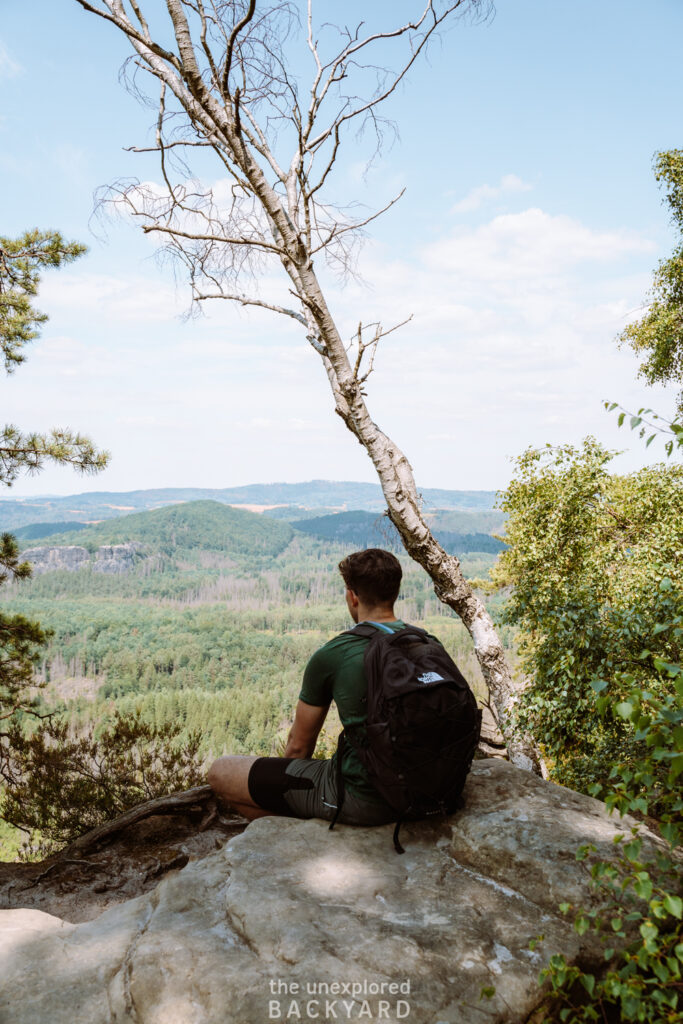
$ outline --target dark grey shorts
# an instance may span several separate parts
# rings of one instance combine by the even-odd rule
[[[248,777],[248,787],[251,798],[259,807],[282,815],[303,818],[320,818],[331,821],[336,811],[337,799],[335,772],[331,760],[279,758],[259,758],[253,764]],[[396,814],[384,805],[362,800],[347,789],[344,795],[342,811],[338,819],[340,823],[369,826],[386,824],[396,820]]]

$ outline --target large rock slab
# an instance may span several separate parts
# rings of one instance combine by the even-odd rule
[[[257,820],[220,850],[167,875],[153,891],[108,910],[92,921],[75,925],[32,909],[0,911],[0,1021],[4,1024],[258,1024],[268,1021],[405,1020],[410,1024],[508,1024],[525,1021],[539,1001],[538,972],[554,951],[590,964],[598,954],[589,936],[579,937],[557,908],[561,901],[590,903],[589,870],[573,856],[580,843],[592,841],[602,857],[614,855],[613,837],[625,824],[609,817],[602,804],[531,776],[498,759],[475,763],[467,788],[467,808],[445,821],[404,826],[404,856],[394,853],[390,827],[363,829],[339,826],[331,833],[325,823],[268,817]],[[481,988],[492,986],[496,991],[492,999],[480,999]],[[528,941],[541,933],[546,937],[532,952]]]

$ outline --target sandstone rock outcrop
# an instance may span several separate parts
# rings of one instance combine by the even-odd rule
[[[140,545],[135,543],[124,543],[124,544],[100,546],[93,556],[85,547],[75,545],[34,547],[22,552],[19,560],[31,562],[34,575],[38,575],[55,570],[77,571],[81,569],[91,567],[93,572],[99,572],[109,574],[120,574],[129,572],[134,566]]]
[[[117,545],[99,546],[92,567],[94,572],[109,574],[122,574],[130,571],[134,566],[139,545],[132,543],[126,543]]]
[[[589,869],[573,855],[580,843],[592,841],[601,857],[614,856],[613,835],[625,827],[599,803],[525,773],[500,760],[476,761],[467,786],[467,808],[447,820],[403,826],[404,856],[394,854],[390,827],[364,829],[339,826],[331,833],[325,822],[266,817],[256,821],[220,849],[168,874],[153,891],[109,909],[92,921],[76,925],[30,908],[0,911],[0,1022],[10,1024],[260,1024],[267,1021],[404,1020],[411,1024],[511,1024],[525,1021],[541,999],[537,974],[552,953],[561,951],[570,959],[590,963],[599,956],[589,935],[579,936],[558,909],[560,901],[590,903]],[[494,997],[481,999],[482,987],[495,987]],[[528,941],[541,933],[545,938],[531,951]]]
[[[32,548],[21,553],[20,560],[30,562],[33,568],[34,575],[39,575],[43,573],[60,569],[68,571],[76,571],[87,566],[90,560],[90,552],[84,547],[73,545],[58,547],[43,546]]]

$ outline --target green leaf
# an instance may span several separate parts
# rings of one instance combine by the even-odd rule
[[[683,900],[677,896],[669,893],[664,897],[663,904],[664,906],[670,914],[680,920],[683,913]]]
[[[670,678],[674,678],[681,673],[681,666],[674,663],[668,662],[660,658],[654,658],[653,663],[656,669],[661,672],[666,672]]]
[[[638,879],[634,884],[634,889],[637,895],[642,899],[649,900],[652,894],[653,885],[648,876],[646,879]]]
[[[630,419],[630,427],[632,430],[639,426],[642,421],[642,418],[637,416],[632,416]]]
[[[485,998],[490,1000],[494,996],[496,991],[495,987],[488,986],[486,987],[482,987],[480,991],[480,1001]]]
[[[600,693],[607,688],[609,684],[607,680],[598,679],[591,681],[591,687],[596,693]]]
[[[672,976],[680,979],[680,968],[677,960],[671,957],[667,957],[666,960],[667,965]]]
[[[679,826],[675,823],[665,823],[660,826],[661,834],[665,840],[673,845],[677,842],[679,831]]]
[[[627,701],[617,703],[615,710],[618,715],[623,718],[627,720],[630,718],[633,712],[633,704]]]
[[[670,979],[670,974],[666,965],[660,961],[656,960],[652,963],[652,969],[661,983],[667,984]]]
[[[673,761],[669,773],[669,779],[672,783],[683,771],[683,754],[677,756]]]
[[[591,997],[595,988],[595,977],[590,974],[583,974],[580,979],[581,983]]]

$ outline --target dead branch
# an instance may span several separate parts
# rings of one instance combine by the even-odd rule
[[[379,321],[364,325],[359,323],[356,334],[352,340],[349,349],[355,343],[357,352],[353,372],[354,379],[361,384],[365,383],[372,372],[378,343],[382,338],[386,337],[413,319],[413,313],[409,317],[387,330],[383,330]],[[369,364],[366,373],[360,376],[361,365],[367,351],[370,352]],[[367,342],[363,337],[363,331],[372,327],[376,328],[372,338]]]
[[[242,295],[225,293],[204,294],[196,293],[194,297],[196,301],[200,302],[212,299],[223,299],[239,303],[243,306],[254,306],[266,309],[294,319],[302,325],[307,326],[306,320],[304,316],[294,310],[272,303]]]
[[[158,224],[142,225],[142,232],[147,233],[154,232],[165,233],[177,237],[195,241],[217,242],[224,245],[247,246],[262,249],[279,254],[283,253],[284,249],[268,242],[251,238],[244,238],[215,235],[184,231],[180,229]]]
[[[60,857],[70,858],[90,852],[110,840],[128,827],[153,816],[160,815],[187,813],[193,807],[206,807],[216,795],[208,784],[153,799],[138,805],[79,837],[66,847]]]
[[[350,224],[340,226],[337,222],[331,230],[326,238],[322,240],[318,246],[313,247],[311,251],[314,254],[323,249],[327,249],[333,240],[337,239],[342,235],[351,231],[358,231],[385,213],[401,199],[406,191],[404,187],[399,194],[391,200],[382,208],[369,215],[364,219]]]
[[[52,863],[42,872],[33,878],[29,884],[24,887],[25,891],[39,884],[42,880],[54,871],[59,870],[68,865],[78,865],[93,868],[99,868],[97,862],[91,861],[81,858],[72,858],[64,857]]]
[[[253,18],[255,11],[255,0],[250,0],[248,9],[245,15],[233,28],[228,41],[224,69],[222,85],[222,90],[225,97],[228,98],[228,81],[232,63],[233,53],[235,42],[239,34],[248,24]]]

